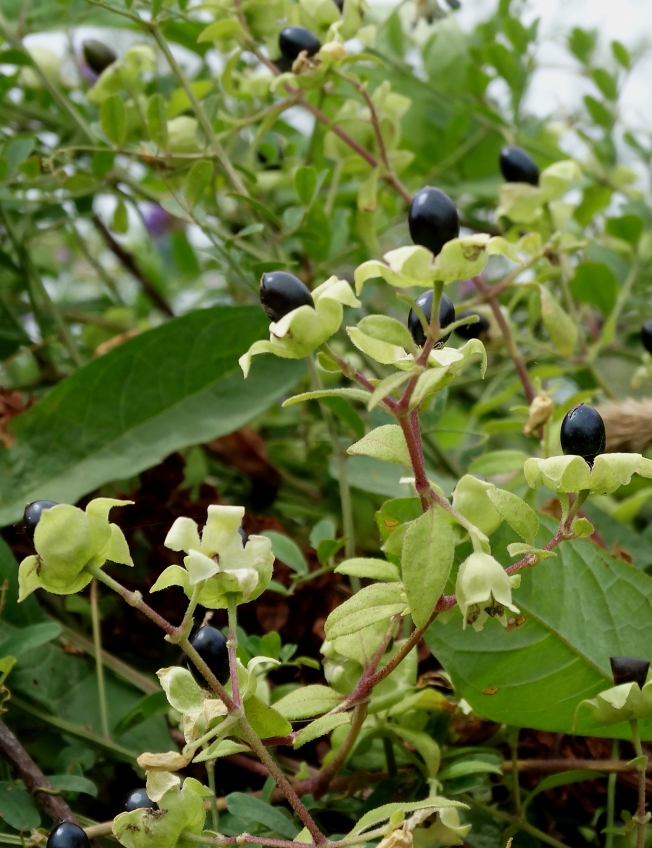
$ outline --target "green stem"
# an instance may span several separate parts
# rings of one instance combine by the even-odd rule
[[[512,767],[513,788],[516,816],[520,821],[523,816],[522,802],[520,789],[518,765],[518,747],[519,729],[516,727],[515,736],[510,745],[511,749]]]
[[[608,776],[607,789],[607,810],[605,848],[613,848],[613,832],[615,816],[615,796],[617,776],[617,772],[613,772]],[[619,740],[613,738],[611,760],[619,760]]]
[[[636,752],[637,758],[642,758],[641,762],[637,763],[637,769],[639,773],[638,790],[638,805],[635,818],[637,822],[637,848],[644,848],[645,827],[646,819],[645,806],[646,808],[646,781],[647,759],[642,749],[639,723],[637,719],[630,721],[632,740]]]
[[[478,801],[471,795],[463,794],[459,796],[464,802],[488,815],[507,823],[513,827],[526,832],[553,848],[568,848],[564,844],[535,827],[525,820],[519,820],[510,815],[493,808]]]
[[[65,733],[88,742],[93,746],[105,751],[126,762],[135,763],[136,755],[132,750],[107,739],[100,734],[74,723],[42,711],[12,694],[11,705],[60,730]]]
[[[341,446],[334,417],[330,409],[325,404],[318,402],[330,439],[338,473],[339,490],[341,503],[343,532],[346,538],[345,547],[346,559],[355,557],[355,530],[350,488],[348,483],[346,455]],[[319,391],[324,387],[313,359],[310,355],[306,361],[314,391]],[[359,577],[350,577],[351,585],[354,592],[359,591],[360,587]]]
[[[357,705],[354,709],[351,723],[346,738],[329,763],[322,770],[319,775],[318,785],[322,791],[326,791],[332,778],[336,776],[344,765],[353,748],[362,728],[367,715],[368,707],[368,703],[365,702]]]
[[[93,579],[91,583],[90,598],[91,614],[94,649],[99,705],[100,722],[103,734],[106,739],[111,739],[110,735],[104,675],[104,671],[102,655],[102,645],[97,580]]]
[[[192,629],[195,611],[198,604],[201,593],[206,581],[201,581],[194,586],[189,603],[181,623],[177,631],[179,639],[189,636]]]
[[[165,38],[158,27],[154,23],[151,27],[151,31],[172,72],[183,89],[194,112],[205,134],[207,142],[213,150],[225,173],[235,189],[240,194],[248,196],[248,192],[238,173],[232,165],[226,153],[218,141],[213,127],[205,111],[200,103],[183,71],[177,62]]]
[[[232,687],[232,692],[234,704],[239,708],[241,707],[241,698],[240,694],[237,664],[237,602],[236,595],[230,593],[227,595],[228,613],[228,637],[227,644],[229,664],[229,670]]]
[[[211,808],[211,817],[213,829],[216,833],[219,829],[219,812],[217,807],[216,796],[215,767],[215,760],[207,760],[206,765],[207,775],[209,787],[212,791],[212,795],[210,800]]]
[[[603,349],[613,340],[619,319],[623,309],[630,297],[640,269],[640,264],[638,260],[635,260],[632,265],[620,291],[615,304],[603,328],[601,337],[592,347],[589,358],[591,362],[595,362]]]
[[[131,606],[139,610],[165,631],[167,635],[174,638],[177,634],[177,629],[148,605],[143,600],[140,592],[132,592],[118,582],[97,566],[87,565],[87,571],[118,594]]]

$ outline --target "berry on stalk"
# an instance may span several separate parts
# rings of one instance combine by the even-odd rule
[[[90,842],[84,830],[78,825],[69,821],[64,821],[52,830],[47,840],[46,848],[90,848]]]
[[[190,638],[190,643],[204,661],[210,670],[221,684],[225,685],[229,678],[229,665],[226,639],[221,631],[209,625],[204,625]],[[204,677],[191,660],[188,661],[189,668],[195,679],[201,686],[207,688],[208,684]]]
[[[295,61],[302,52],[306,50],[308,56],[312,56],[319,52],[321,48],[321,44],[317,37],[307,28],[300,26],[290,26],[285,28],[280,32],[279,39],[279,46],[282,56],[289,60]]]
[[[84,59],[87,65],[98,75],[117,60],[117,55],[112,49],[102,42],[94,39],[90,39],[83,42],[82,49]]]
[[[529,154],[521,148],[516,146],[506,146],[501,149],[499,164],[504,178],[507,182],[526,183],[536,186],[539,186],[539,168]]]
[[[131,812],[137,809],[158,809],[157,803],[151,800],[148,795],[145,787],[138,787],[127,793],[122,802],[121,812]]]
[[[282,271],[276,271],[263,274],[260,287],[260,299],[263,309],[270,320],[277,322],[290,312],[303,305],[314,307],[314,302],[311,293],[302,281],[292,274]]]
[[[644,347],[649,353],[652,353],[652,319],[651,319],[644,322],[641,328],[641,340]]]
[[[599,413],[592,407],[584,404],[580,404],[569,411],[562,422],[561,431],[561,446],[564,454],[581,456],[591,465],[597,456],[605,451],[606,443],[606,435],[604,423]]]
[[[475,338],[479,338],[490,329],[490,325],[488,319],[484,316],[472,310],[463,310],[457,317],[458,320],[467,317],[474,316],[478,316],[479,320],[475,323],[465,325],[461,325],[456,328],[454,332],[460,337],[466,340],[470,340]]]
[[[36,527],[40,520],[43,511],[58,505],[57,502],[46,500],[39,500],[26,505],[23,516],[23,528],[30,541],[34,543],[34,535]]]
[[[416,345],[423,346],[426,342],[426,335],[418,314],[411,308],[408,317],[408,328]],[[439,308],[439,319],[440,329],[445,329],[447,326],[455,321],[455,309],[453,303],[446,295],[442,293]],[[431,321],[434,293],[431,289],[421,295],[416,299],[416,303],[421,309],[428,323]],[[436,344],[440,346],[450,338],[450,333],[439,340]]]
[[[443,191],[430,186],[426,186],[415,194],[410,206],[408,220],[410,235],[414,244],[424,246],[434,254],[438,254],[447,242],[458,237],[459,233],[459,219],[457,210],[453,202]]]
[[[644,687],[651,662],[635,657],[610,657],[610,661],[614,683],[616,686],[633,682],[638,684],[640,688]]]

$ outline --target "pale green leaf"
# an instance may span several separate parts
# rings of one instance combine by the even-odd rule
[[[394,345],[412,352],[415,347],[412,337],[406,326],[390,316],[377,314],[363,317],[358,323],[358,328],[366,335],[392,345]]]
[[[100,122],[104,133],[109,140],[118,146],[124,142],[126,135],[126,113],[124,103],[122,97],[117,94],[111,94],[102,104],[100,110]]]
[[[340,703],[343,697],[329,687],[317,684],[300,687],[273,704],[274,708],[285,718],[291,721],[310,718],[328,712]]]
[[[395,582],[400,580],[400,576],[398,568],[393,564],[384,560],[369,558],[352,558],[341,563],[336,567],[335,572],[352,576],[374,580]]]
[[[244,705],[246,718],[258,736],[262,739],[279,736],[286,736],[292,732],[291,724],[275,709],[268,706],[255,695],[253,695],[246,700]]]
[[[192,208],[200,202],[206,189],[210,182],[213,172],[213,166],[211,162],[207,160],[200,160],[194,164],[188,173],[185,181],[184,194],[189,206]]]
[[[343,712],[324,716],[312,722],[308,725],[298,734],[293,743],[293,748],[298,748],[305,744],[329,733],[337,727],[351,722],[351,714]]]
[[[354,455],[360,455],[369,456],[387,462],[410,467],[410,458],[406,442],[401,427],[397,425],[388,424],[376,428],[348,448],[347,453]]]
[[[526,542],[532,545],[540,524],[536,513],[523,499],[512,493],[502,489],[494,488],[487,490],[487,495],[492,504],[502,517]]]
[[[555,346],[564,357],[571,357],[576,345],[578,336],[578,327],[550,293],[546,287],[539,286],[541,301],[541,313],[543,322]]]
[[[378,583],[362,589],[330,613],[325,624],[326,637],[330,639],[356,632],[364,627],[403,612],[406,606],[405,602],[402,596],[403,588],[401,584],[395,583]]]
[[[423,627],[430,617],[448,579],[453,563],[455,545],[452,527],[439,508],[432,508],[409,524],[403,543],[401,562],[401,569],[405,591],[412,616],[417,627]]]
[[[317,400],[321,398],[338,397],[348,400],[356,400],[366,404],[370,398],[370,394],[366,391],[362,389],[350,388],[343,388],[339,389],[329,389],[319,390],[303,393],[290,398],[284,401],[282,405],[285,407],[310,400]]]
[[[201,32],[197,39],[198,44],[209,41],[218,41],[241,36],[243,33],[242,25],[234,18],[227,18],[211,24]]]

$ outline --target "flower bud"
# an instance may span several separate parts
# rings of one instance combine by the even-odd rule
[[[456,586],[457,601],[464,620],[463,627],[470,623],[476,631],[481,631],[489,617],[495,617],[506,627],[505,609],[519,614],[519,609],[512,603],[510,578],[497,560],[488,554],[476,552],[469,556],[459,568]]]

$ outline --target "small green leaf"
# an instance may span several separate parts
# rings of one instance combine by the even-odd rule
[[[553,342],[561,354],[566,357],[571,357],[576,345],[578,336],[578,329],[574,321],[570,318],[557,301],[544,286],[539,286],[541,301],[541,312],[543,322]]]
[[[539,521],[535,511],[517,495],[502,489],[495,488],[487,491],[488,496],[493,505],[503,518],[526,542],[533,544],[539,525]]]
[[[572,527],[572,531],[574,535],[580,538],[591,536],[595,529],[592,524],[588,519],[582,517],[574,520]]]
[[[404,539],[401,562],[401,568],[404,586],[413,619],[417,627],[423,627],[430,617],[444,589],[452,567],[455,547],[452,527],[439,508],[432,508],[409,525]]]
[[[160,149],[165,149],[167,145],[167,116],[165,100],[159,92],[150,97],[148,102],[146,118],[148,134],[151,140]]]
[[[126,206],[122,199],[120,199],[117,204],[114,212],[111,224],[111,228],[115,233],[123,234],[128,231],[128,214]]]
[[[522,451],[517,450],[505,449],[490,452],[473,461],[469,467],[469,473],[489,476],[493,476],[511,472],[522,469],[525,462],[529,456]]]
[[[199,43],[229,39],[242,35],[243,31],[241,24],[236,19],[227,18],[211,24],[205,29],[200,34],[197,39],[198,44]]]
[[[310,543],[313,548],[317,550],[319,543],[325,540],[335,540],[336,530],[335,524],[329,518],[323,518],[312,528],[310,535]]]
[[[94,153],[91,165],[92,174],[98,179],[104,179],[110,172],[114,164],[115,155],[112,151],[107,149],[108,150],[99,150]]]
[[[276,531],[271,530],[263,531],[261,535],[265,536],[271,540],[274,555],[297,574],[307,574],[309,569],[304,556],[297,544],[287,536]]]
[[[227,739],[221,739],[214,743],[207,749],[194,758],[193,762],[197,763],[229,756],[233,754],[250,751],[249,747],[235,741]]]
[[[458,760],[441,770],[437,778],[442,781],[449,780],[473,774],[487,773],[502,774],[501,768],[497,765],[482,760],[474,759],[466,759],[462,760]]]
[[[298,734],[293,743],[293,748],[298,748],[305,744],[329,733],[337,727],[350,723],[351,719],[350,713],[337,713],[323,716],[310,723]]]
[[[168,702],[164,692],[160,691],[149,694],[136,703],[133,708],[126,713],[117,724],[114,731],[116,735],[120,736],[125,733],[131,728],[136,726],[150,717],[164,713],[168,711]]]
[[[286,736],[292,732],[292,728],[288,721],[275,709],[268,706],[256,696],[253,695],[246,700],[244,705],[246,718],[258,736],[263,739],[279,736]]]
[[[534,798],[539,794],[548,790],[574,783],[595,779],[601,777],[600,773],[588,770],[574,770],[572,771],[549,775],[541,780],[537,785],[535,789],[528,794],[523,801],[523,808],[527,807]]]
[[[305,166],[299,168],[296,172],[294,178],[294,186],[301,203],[305,206],[311,205],[317,182],[317,174],[316,169],[310,166]]]
[[[234,816],[261,824],[266,828],[289,840],[294,840],[299,830],[287,813],[279,807],[273,807],[261,799],[243,793],[237,792],[226,796],[227,810]]]
[[[360,455],[369,456],[387,462],[410,467],[410,459],[406,441],[400,426],[388,424],[378,427],[370,432],[359,441],[349,447],[346,452],[352,455]]]
[[[631,62],[631,57],[629,51],[621,42],[613,40],[611,44],[612,53],[619,64],[625,69],[629,69]]]
[[[61,635],[61,627],[58,623],[52,622],[46,622],[28,626],[17,631],[0,644],[0,653],[4,657],[11,655],[17,658],[22,653],[44,645],[52,641]]]
[[[48,775],[48,779],[55,789],[63,791],[88,794],[96,798],[98,794],[97,786],[90,780],[82,776],[70,774],[61,774],[57,775]]]
[[[356,632],[364,627],[391,617],[404,611],[406,606],[402,596],[403,588],[399,583],[380,583],[365,587],[330,613],[325,623],[326,638],[330,639]]]
[[[39,812],[30,795],[23,786],[6,781],[0,781],[0,817],[11,827],[20,831],[28,831],[39,827],[41,821]]]
[[[384,560],[369,558],[353,558],[343,562],[336,567],[335,573],[338,573],[367,579],[394,582],[400,580],[400,574],[398,568],[393,564]]]
[[[439,746],[435,740],[427,733],[422,731],[416,731],[392,724],[391,727],[392,732],[410,745],[420,754],[424,761],[426,769],[427,776],[431,778],[437,777],[441,759],[441,755]]]
[[[213,166],[211,162],[206,160],[202,160],[195,163],[187,174],[184,190],[185,197],[191,209],[200,202],[204,193],[210,182],[213,172]]]
[[[407,328],[397,320],[387,315],[370,315],[363,318],[358,323],[358,328],[368,336],[388,343],[394,345],[402,347],[409,351],[414,350],[414,344],[411,336]]]
[[[126,112],[123,100],[121,96],[117,94],[113,94],[106,99],[102,104],[100,110],[100,121],[102,129],[107,138],[118,146],[124,142],[126,135]]]
[[[397,802],[384,805],[371,810],[363,815],[349,834],[351,836],[361,833],[376,825],[391,818],[397,813],[407,814],[418,810],[431,808],[440,810],[452,807],[457,808],[468,809],[467,805],[444,798],[432,796],[423,800],[414,802]]]
[[[362,389],[346,388],[340,389],[329,389],[319,390],[303,393],[290,398],[283,402],[283,406],[285,407],[310,400],[317,400],[323,398],[331,398],[329,397],[343,398],[349,400],[357,400],[366,404],[370,397],[369,393]]]
[[[338,705],[342,701],[342,696],[327,686],[317,684],[300,687],[273,704],[274,708],[285,718],[291,721],[306,719],[328,712]]]

